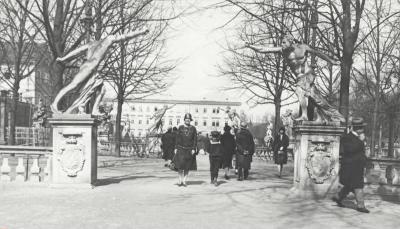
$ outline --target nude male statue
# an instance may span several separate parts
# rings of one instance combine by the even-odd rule
[[[70,83],[60,90],[50,107],[53,113],[63,113],[72,114],[77,107],[82,113],[81,107],[85,105],[93,94],[97,91],[101,91],[101,94],[97,97],[93,106],[93,113],[97,112],[98,107],[105,92],[103,85],[103,79],[96,74],[96,71],[100,63],[104,58],[108,50],[114,43],[132,39],[139,36],[147,34],[150,30],[144,29],[136,32],[134,31],[126,34],[118,35],[109,35],[102,40],[92,41],[72,51],[63,57],[55,59],[58,61],[62,62],[74,59],[86,52],[86,60],[80,67],[78,72]],[[58,105],[61,99],[69,92],[79,87],[83,84],[85,84],[81,90],[80,95],[74,102],[74,103],[63,112],[58,109]]]
[[[313,70],[307,62],[307,54],[312,53],[321,58],[334,65],[338,65],[341,63],[332,59],[326,55],[312,48],[305,44],[297,43],[291,35],[286,35],[282,41],[282,47],[260,47],[252,45],[246,43],[246,47],[250,48],[257,52],[264,53],[281,53],[288,64],[293,74],[297,77],[296,94],[300,104],[300,110],[301,116],[295,119],[298,120],[308,120],[307,113],[307,109],[309,97],[314,104],[317,110],[316,111],[317,116],[315,121],[318,122],[337,121],[344,122],[344,118],[338,111],[338,110],[328,103],[324,97],[317,91],[314,84],[315,74]]]

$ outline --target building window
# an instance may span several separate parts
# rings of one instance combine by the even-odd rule
[[[154,111],[157,111],[159,109],[156,107],[154,107]]]
[[[215,121],[212,121],[212,126],[215,127],[216,125]]]
[[[177,119],[177,125],[181,124],[180,123],[180,119]]]
[[[139,120],[139,125],[141,125],[142,124],[142,120],[140,118]]]
[[[204,120],[203,122],[203,126],[207,126],[207,121]]]
[[[142,112],[143,110],[142,106],[139,106],[139,111]]]
[[[204,108],[203,112],[204,110],[204,113],[207,113],[207,108]]]
[[[199,109],[197,108],[195,108],[195,112],[198,113],[199,111]]]
[[[212,113],[215,114],[216,113],[216,109],[214,108],[213,107]]]
[[[132,106],[131,109],[133,111],[135,111],[135,106]]]
[[[216,121],[216,126],[219,127],[219,121]]]
[[[172,126],[173,124],[173,120],[171,119],[169,119],[169,125]]]
[[[197,126],[198,125],[198,121],[197,120],[194,122],[195,126]]]
[[[219,115],[220,110],[221,109],[217,108],[217,112]]]
[[[148,123],[150,122],[148,118],[146,121],[146,124],[150,124]]]

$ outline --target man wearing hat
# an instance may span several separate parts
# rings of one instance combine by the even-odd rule
[[[357,211],[365,213],[369,213],[369,210],[366,209],[364,202],[363,192],[364,182],[364,171],[366,164],[365,146],[364,142],[365,138],[364,129],[365,124],[362,118],[353,118],[352,123],[352,128],[349,133],[345,134],[341,139],[340,144],[340,151],[341,161],[339,173],[339,181],[343,186],[337,195],[333,199],[340,207],[344,207],[342,200],[352,191],[355,195],[357,203]]]
[[[209,154],[210,168],[211,180],[211,184],[214,184],[216,187],[218,184],[217,180],[218,176],[218,172],[221,165],[222,159],[222,149],[220,139],[220,133],[217,131],[212,131],[211,133],[211,137],[210,144],[208,144],[208,148],[207,151]]]
[[[197,142],[197,132],[195,127],[191,125],[192,117],[190,113],[186,113],[184,117],[184,125],[179,126],[176,136],[175,151],[175,155],[173,160],[176,168],[178,170],[179,178],[178,186],[182,186],[187,187],[186,181],[190,170],[196,170],[197,168],[196,164]]]
[[[248,129],[247,128],[247,124],[244,120],[240,125],[240,129],[236,135],[236,145],[237,147],[236,154],[238,169],[238,180],[241,181],[248,178],[249,172],[250,167],[252,159],[252,155],[254,154],[255,146],[254,140],[252,135]]]

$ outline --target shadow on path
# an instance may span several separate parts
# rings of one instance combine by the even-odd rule
[[[97,187],[100,186],[104,186],[112,184],[117,184],[121,182],[122,181],[128,180],[132,180],[144,178],[154,178],[157,176],[148,176],[150,175],[145,176],[131,175],[126,175],[128,176],[123,176],[115,177],[100,179],[97,181],[95,186]]]

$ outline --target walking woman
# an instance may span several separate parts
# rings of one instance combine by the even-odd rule
[[[275,138],[273,144],[273,149],[274,163],[278,165],[279,173],[279,177],[281,177],[284,163],[285,164],[287,164],[288,155],[287,154],[287,148],[289,144],[289,138],[285,133],[285,128],[281,127],[278,134]]]
[[[186,113],[184,117],[184,125],[179,126],[176,137],[175,152],[174,160],[175,168],[178,170],[179,178],[178,186],[182,186],[186,187],[187,185],[186,183],[189,172],[189,170],[196,170],[197,168],[196,162],[197,142],[197,132],[195,127],[190,124],[192,117],[190,113]]]
[[[225,179],[228,180],[230,179],[229,175],[229,171],[232,167],[232,159],[233,155],[235,152],[236,145],[234,137],[231,133],[231,128],[230,126],[226,124],[224,128],[224,133],[221,137],[221,143],[223,156],[222,154],[222,168],[224,169],[225,173]]]

